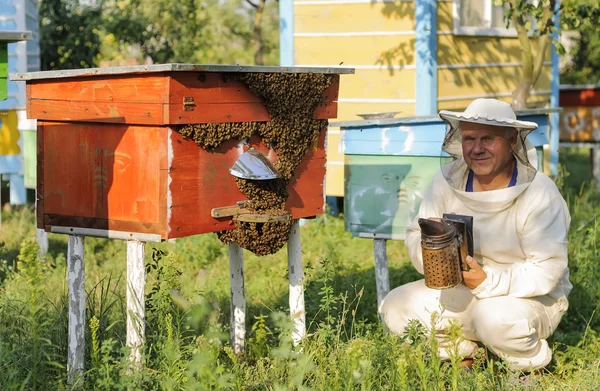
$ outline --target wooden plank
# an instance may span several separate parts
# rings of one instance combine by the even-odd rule
[[[343,62],[346,66],[359,65],[367,65],[371,66],[380,64],[403,65],[414,64],[414,36],[406,35],[397,36],[339,36],[317,37],[294,37],[295,61],[296,65],[337,65]]]
[[[127,278],[126,301],[127,305],[126,318],[126,344],[130,349],[130,353],[129,357],[133,371],[141,372],[143,364],[143,349],[145,342],[145,296],[144,292],[146,280],[145,257],[145,243],[137,240],[131,240],[127,242]]]
[[[600,107],[586,106],[573,106],[571,107],[563,107],[563,111],[560,115],[559,130],[560,128],[560,141],[565,142],[571,142],[600,141],[600,135],[598,131],[600,128]]]
[[[28,104],[27,116],[41,120],[64,121],[79,121],[103,123],[113,123],[143,125],[158,125],[169,124],[176,125],[206,123],[244,122],[253,122],[270,121],[271,117],[262,103],[216,103],[197,106],[191,111],[186,111],[182,104],[163,105],[156,104],[112,103],[102,103],[71,101],[30,100]],[[329,105],[319,107],[315,112],[315,118],[321,119],[330,118],[335,118],[337,114],[337,103],[332,101]]]
[[[209,103],[261,103],[261,99],[257,96],[243,83],[239,81],[224,81],[224,73],[194,72],[175,72],[170,75],[169,82],[168,103],[173,104],[181,104],[184,97],[193,97],[195,105],[203,105]]]
[[[436,2],[437,10],[437,31],[452,31],[454,26],[453,3],[452,1],[448,2]]]
[[[600,86],[595,88],[590,88],[578,90],[561,90],[559,94],[560,107],[575,106],[600,106]]]
[[[169,198],[168,190],[169,174],[169,143],[170,129],[167,127],[162,127],[158,130],[159,134],[158,136],[159,144],[159,176],[158,199],[158,203],[160,234],[162,239],[167,239],[168,235],[168,210],[169,206],[168,202]]]
[[[171,169],[171,181],[170,188],[173,203],[169,237],[180,237],[234,228],[232,221],[228,219],[212,219],[211,214],[212,208],[224,207],[234,205],[239,201],[246,200],[245,196],[239,191],[233,177],[228,171],[243,150],[238,148],[238,140],[230,140],[211,153],[197,146],[193,141],[185,140],[179,133],[172,131],[171,136],[174,157]],[[288,185],[289,196],[285,208],[296,218],[313,216],[323,213],[323,186],[325,171],[325,130],[317,142],[306,155],[296,171],[299,176]],[[254,136],[248,144],[265,153],[272,162],[277,158],[274,152],[268,153],[267,148]]]
[[[333,119],[337,117],[338,107],[337,101],[338,99],[340,83],[340,75],[332,75],[333,79],[332,84],[328,88],[323,94],[326,103],[315,110],[314,117],[316,119]]]
[[[50,231],[50,226],[61,227],[73,227],[115,231],[148,234],[161,234],[161,227],[159,223],[153,223],[130,221],[111,220],[99,218],[94,218],[74,216],[70,216],[51,214],[45,214],[43,218],[46,231]]]
[[[339,92],[339,96],[343,98],[382,99],[415,99],[415,69],[387,69],[383,67],[379,69],[357,69],[355,74],[350,77],[344,77]]]
[[[174,74],[171,83],[169,95],[169,106],[165,110],[165,123],[172,124],[186,124],[209,123],[271,121],[271,118],[261,99],[249,90],[243,83],[234,81],[224,82],[222,74],[208,73],[186,73]],[[337,100],[339,88],[339,75],[333,75],[334,79],[331,85],[323,95],[327,103],[315,109],[315,118],[320,119],[337,118]],[[185,98],[189,102],[187,107],[183,106]]]
[[[159,200],[160,164],[160,130],[153,127],[141,127],[109,124],[44,122],[44,137],[45,151],[43,163],[45,173],[44,194],[44,213],[51,214],[150,223],[159,223]],[[65,142],[67,135],[70,142]]]
[[[36,211],[37,229],[45,229],[44,220],[44,122],[38,120],[37,125],[37,149],[36,153],[37,163],[36,183],[37,181],[36,190]]]
[[[28,83],[27,92],[28,98],[27,113],[30,118],[58,121],[79,121],[138,124],[149,125],[267,121],[271,119],[260,98],[253,93],[241,82],[224,82],[222,73],[188,72],[167,75],[161,74],[152,76],[126,75],[114,78],[104,78],[92,77],[73,80],[45,80]],[[339,75],[335,75],[335,81],[325,94],[328,104],[317,109],[314,118],[335,118],[337,111],[335,100],[339,86]]]
[[[164,121],[166,124],[177,125],[207,123],[244,122],[251,122],[270,121],[271,117],[262,102],[247,102],[243,103],[206,103],[194,106],[193,110],[188,111],[184,109],[183,103],[165,105],[165,117]]]
[[[304,276],[302,262],[302,252],[300,230],[300,226],[298,221],[294,221],[292,225],[287,246],[288,254],[289,297],[290,315],[292,322],[292,339],[295,346],[299,344],[306,335],[306,316],[304,296]]]
[[[78,381],[82,381],[81,377],[84,371],[85,353],[86,307],[85,276],[84,251],[84,237],[72,235],[68,235],[68,242],[67,272],[68,278],[69,310],[68,321],[68,354],[67,361],[68,383],[72,385]]]
[[[169,78],[163,73],[143,75],[116,75],[109,77],[90,77],[63,79],[36,80],[28,83],[27,98],[37,100],[79,101],[113,103],[166,103],[167,85]]]
[[[278,221],[286,221],[290,220],[290,215],[277,215],[277,216],[265,214],[247,213],[243,213],[235,217],[239,221],[247,222],[262,223]]]
[[[387,251],[386,240],[384,239],[373,239],[374,255],[374,262],[376,281],[377,300],[378,308],[380,308],[384,298],[389,292],[389,275]],[[380,315],[383,321],[383,314]]]
[[[295,171],[302,176],[291,179],[288,189],[289,195],[285,207],[291,214],[294,219],[299,218],[312,217],[324,213],[323,209],[325,196],[325,191],[324,187],[326,170],[326,160],[316,158],[312,159],[304,159]]]
[[[78,121],[112,123],[124,123],[146,125],[160,125],[164,123],[163,112],[163,105],[148,103],[144,104],[130,103],[113,103],[81,101],[47,100],[39,100],[36,99],[28,101],[28,107],[27,112],[28,118],[34,118],[40,120],[65,121]]]
[[[366,2],[362,3],[328,4],[294,5],[294,25],[296,33],[315,32],[330,33],[351,31],[356,32],[387,31],[409,31],[414,30],[414,4],[410,2]]]
[[[326,170],[326,182],[325,187],[327,196],[337,196],[344,197],[344,165],[340,164],[332,165],[328,164]],[[331,161],[328,159],[329,163]]]
[[[521,63],[521,46],[519,41],[515,38],[481,37],[459,36],[450,34],[446,35],[438,35],[438,65],[455,64],[490,63],[513,62]],[[549,48],[545,60],[550,61],[552,56]],[[539,54],[534,52],[534,58]]]
[[[482,68],[442,69],[438,69],[438,98],[451,98],[455,97],[492,94],[507,92],[512,92],[518,85],[522,71],[520,66],[508,67],[500,67],[493,66]],[[540,77],[536,85],[536,90],[550,90],[551,86],[551,66],[545,66],[542,70]]]
[[[441,152],[441,146],[445,136],[446,130],[446,124],[440,119],[439,121],[385,126],[375,126],[360,128],[350,128],[345,130],[344,141],[344,152],[348,155],[396,155],[430,156],[439,157]]]
[[[235,354],[240,355],[244,353],[245,340],[246,310],[246,301],[244,283],[244,264],[243,249],[235,243],[228,244],[230,273],[230,291],[231,295],[230,306],[230,335],[231,345]]]

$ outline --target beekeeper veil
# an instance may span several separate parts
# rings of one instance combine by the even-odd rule
[[[462,146],[462,136],[460,126],[461,122],[471,122],[507,128],[513,128],[517,130],[517,137],[513,153],[516,159],[518,172],[517,185],[531,182],[537,173],[537,158],[535,149],[531,143],[526,140],[527,135],[537,128],[537,123],[517,120],[514,112],[508,103],[494,99],[475,99],[464,112],[456,112],[441,110],[439,115],[448,125],[442,148],[442,150],[451,156],[455,160],[443,166],[442,171],[449,184],[457,190],[464,190],[466,183],[469,169],[463,157]]]

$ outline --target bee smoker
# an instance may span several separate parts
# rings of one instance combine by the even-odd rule
[[[422,218],[418,220],[421,231],[421,243],[425,282],[426,286],[433,289],[447,289],[455,286],[462,282],[462,271],[469,270],[466,260],[467,255],[473,256],[472,223],[472,216],[466,216],[445,214],[440,222]]]

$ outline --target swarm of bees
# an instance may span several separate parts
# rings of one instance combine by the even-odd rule
[[[226,74],[226,80],[240,80],[255,94],[261,98],[271,117],[270,122],[216,123],[185,125],[178,130],[187,138],[194,140],[201,147],[208,150],[213,150],[229,139],[246,139],[253,135],[257,135],[277,152],[278,160],[273,164],[281,174],[281,178],[264,181],[258,181],[235,178],[237,186],[250,202],[245,206],[255,212],[276,216],[284,214],[285,203],[288,197],[287,186],[302,158],[327,126],[327,120],[314,119],[314,111],[325,102],[323,95],[334,79],[331,75],[306,73],[248,73],[244,74]],[[219,239],[227,244],[234,242],[259,256],[276,253],[287,241],[291,227],[291,220],[263,223],[237,222],[235,229],[218,232]]]

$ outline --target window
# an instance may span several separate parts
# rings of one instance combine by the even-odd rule
[[[504,20],[504,7],[493,5],[494,0],[454,0],[453,7],[453,14],[454,24],[453,33],[456,35],[464,35],[501,36],[505,36],[512,37],[516,36],[516,31],[512,28],[507,29]]]

